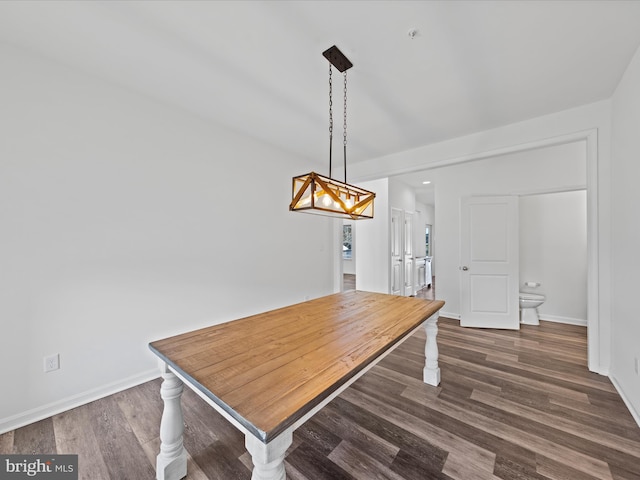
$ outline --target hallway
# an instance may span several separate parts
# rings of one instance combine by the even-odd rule
[[[417,298],[421,298],[429,300],[435,300],[435,292],[436,278],[432,276],[432,282],[431,287],[425,287],[417,292],[415,296]],[[355,289],[356,287],[356,275],[352,274],[343,274],[343,291]]]

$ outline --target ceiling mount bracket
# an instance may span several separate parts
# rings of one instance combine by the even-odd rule
[[[325,51],[323,52],[323,56],[339,71],[342,73],[352,67],[353,65],[345,55],[334,45]]]

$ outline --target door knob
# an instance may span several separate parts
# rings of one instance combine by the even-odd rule
[[[469,269],[467,266],[463,266],[462,265],[461,270],[466,271],[470,270]]]

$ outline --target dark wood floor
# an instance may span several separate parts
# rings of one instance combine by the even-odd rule
[[[456,320],[441,318],[438,339],[442,380],[440,387],[427,386],[420,380],[424,363],[424,332],[417,333],[295,432],[285,464],[289,480],[379,479],[414,480],[437,479],[556,479],[560,480],[603,479],[623,480],[640,479],[640,431],[608,379],[586,371],[586,328],[541,321],[541,326],[523,326],[520,331],[462,329]],[[159,449],[159,427],[162,405],[159,395],[160,380],[155,380],[0,436],[0,453],[79,453],[80,479],[138,480],[154,478],[155,456]],[[242,435],[187,388],[183,397],[190,479],[250,479],[251,460],[244,448]]]
[[[344,274],[343,277],[343,290],[352,290],[356,288],[356,276],[353,274]]]
[[[415,296],[418,298],[422,298],[430,300],[435,300],[435,277],[432,277],[432,281],[431,285],[418,290]],[[356,288],[356,275],[352,274],[343,274],[343,290],[351,290]]]

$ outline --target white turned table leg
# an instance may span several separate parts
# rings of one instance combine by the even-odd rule
[[[425,383],[435,386],[439,385],[440,381],[440,370],[438,366],[438,348],[436,338],[438,329],[437,324],[439,313],[437,312],[424,323],[426,333],[425,356],[426,357],[425,366],[423,372],[423,379]]]
[[[271,441],[266,444],[250,433],[245,433],[245,445],[248,451],[251,455],[254,466],[251,479],[254,480],[285,480],[286,476],[284,464],[284,460],[287,449],[292,443],[292,430],[286,430]]]
[[[183,383],[174,373],[170,371],[165,363],[161,361],[161,372],[164,379],[160,391],[164,404],[160,430],[161,450],[157,457],[156,470],[156,480],[178,480],[184,478],[187,474],[187,455],[183,445],[183,433],[184,429],[183,416],[180,399],[183,391]]]

